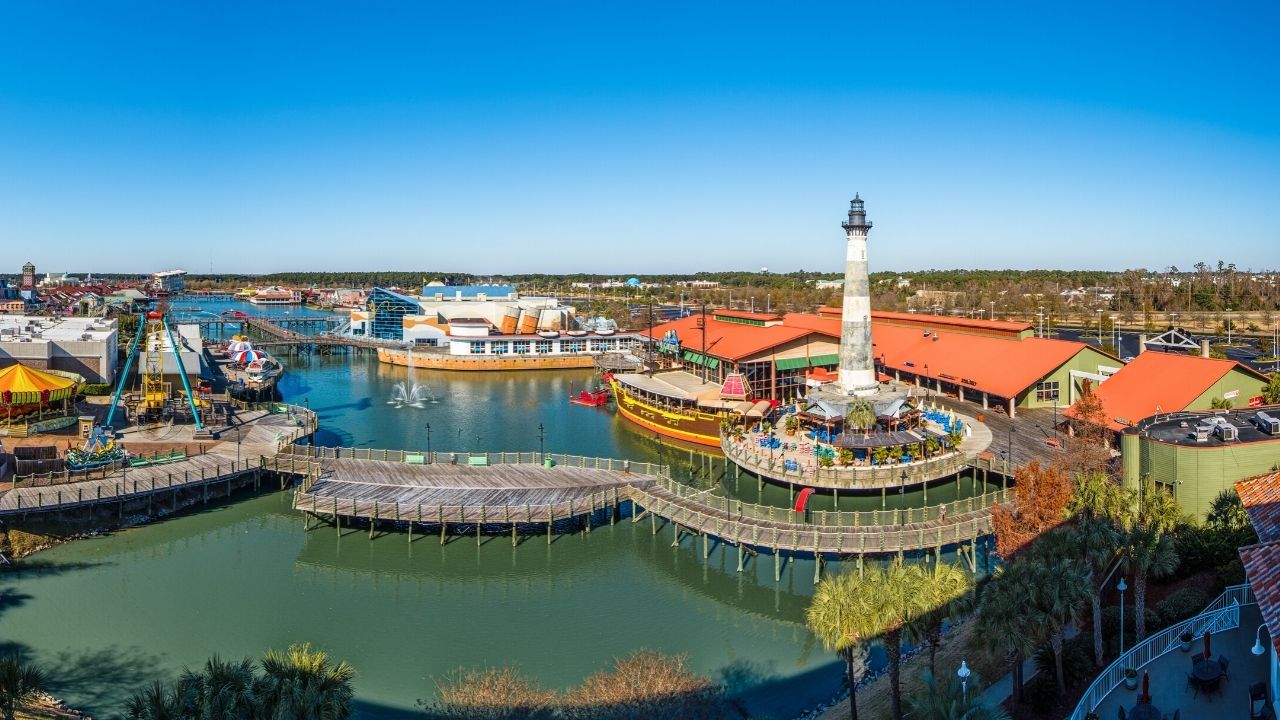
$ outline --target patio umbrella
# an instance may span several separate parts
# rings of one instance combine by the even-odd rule
[[[235,362],[242,363],[248,363],[260,360],[267,356],[263,353],[252,348],[245,350],[233,353],[232,358]]]
[[[241,340],[237,340],[228,344],[227,348],[229,353],[235,353],[247,350],[253,350],[252,345],[247,341]]]
[[[1207,629],[1204,633],[1204,657],[1207,659],[1211,657],[1210,638],[1210,633]]]

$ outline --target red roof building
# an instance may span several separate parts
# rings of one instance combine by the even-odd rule
[[[1152,351],[1143,352],[1094,389],[1103,406],[1109,427],[1117,432],[1152,415],[1211,409],[1214,399],[1230,401],[1233,406],[1244,406],[1260,395],[1265,376],[1235,361]]]

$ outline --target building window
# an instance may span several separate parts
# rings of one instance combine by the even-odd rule
[[[1054,402],[1059,400],[1059,381],[1045,381],[1037,384],[1036,389],[1036,400],[1039,402]]]
[[[492,354],[503,355],[508,353],[509,345],[508,341],[495,341],[491,343]]]
[[[528,354],[530,349],[530,345],[529,341],[512,341],[512,352],[519,355]]]
[[[470,354],[486,354],[486,347],[487,343],[483,341],[470,341]]]
[[[548,354],[552,352],[552,342],[548,340],[541,340],[535,342],[535,352],[538,354]]]
[[[573,341],[566,343],[561,343],[566,352],[577,353],[583,352],[585,348],[585,343],[581,341]]]

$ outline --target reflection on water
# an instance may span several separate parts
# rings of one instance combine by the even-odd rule
[[[839,683],[839,668],[802,626],[802,613],[813,587],[814,562],[781,558],[776,582],[773,556],[746,557],[740,574],[736,547],[708,545],[687,536],[674,548],[672,528],[624,517],[586,533],[558,536],[549,546],[543,534],[528,535],[514,548],[509,536],[459,537],[441,547],[438,536],[385,532],[371,541],[366,533],[323,526],[304,533],[303,519],[290,510],[288,493],[273,493],[206,508],[183,517],[58,548],[40,556],[46,568],[0,578],[12,600],[0,608],[0,634],[67,674],[55,688],[99,715],[112,715],[135,681],[203,662],[213,652],[236,658],[298,641],[312,641],[355,663],[361,718],[409,716],[415,700],[433,693],[432,679],[460,665],[515,663],[547,685],[567,688],[618,655],[642,647],[689,655],[693,667],[732,683],[758,717],[789,717],[799,708],[829,697]],[[461,374],[417,370],[412,381],[432,388],[441,401],[396,409],[385,404],[396,384],[410,382],[406,369],[378,364],[374,357],[286,357],[290,369],[280,383],[284,397],[319,411],[324,444],[445,451],[475,449],[537,450],[539,424],[546,426],[546,451],[667,462],[703,481],[724,474],[723,463],[627,430],[606,410],[569,405],[569,394],[592,379],[591,371]],[[135,671],[130,676],[102,661],[113,656]]]

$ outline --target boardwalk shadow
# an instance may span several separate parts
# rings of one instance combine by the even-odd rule
[[[155,679],[167,676],[160,656],[146,652],[141,647],[110,646],[92,650],[66,650],[41,663],[49,680],[50,691],[57,695],[65,694],[74,698],[77,706],[95,715],[122,707],[132,692]]]
[[[0,591],[0,616],[12,608],[21,606],[33,598],[31,595],[24,593],[13,588],[2,588]]]

